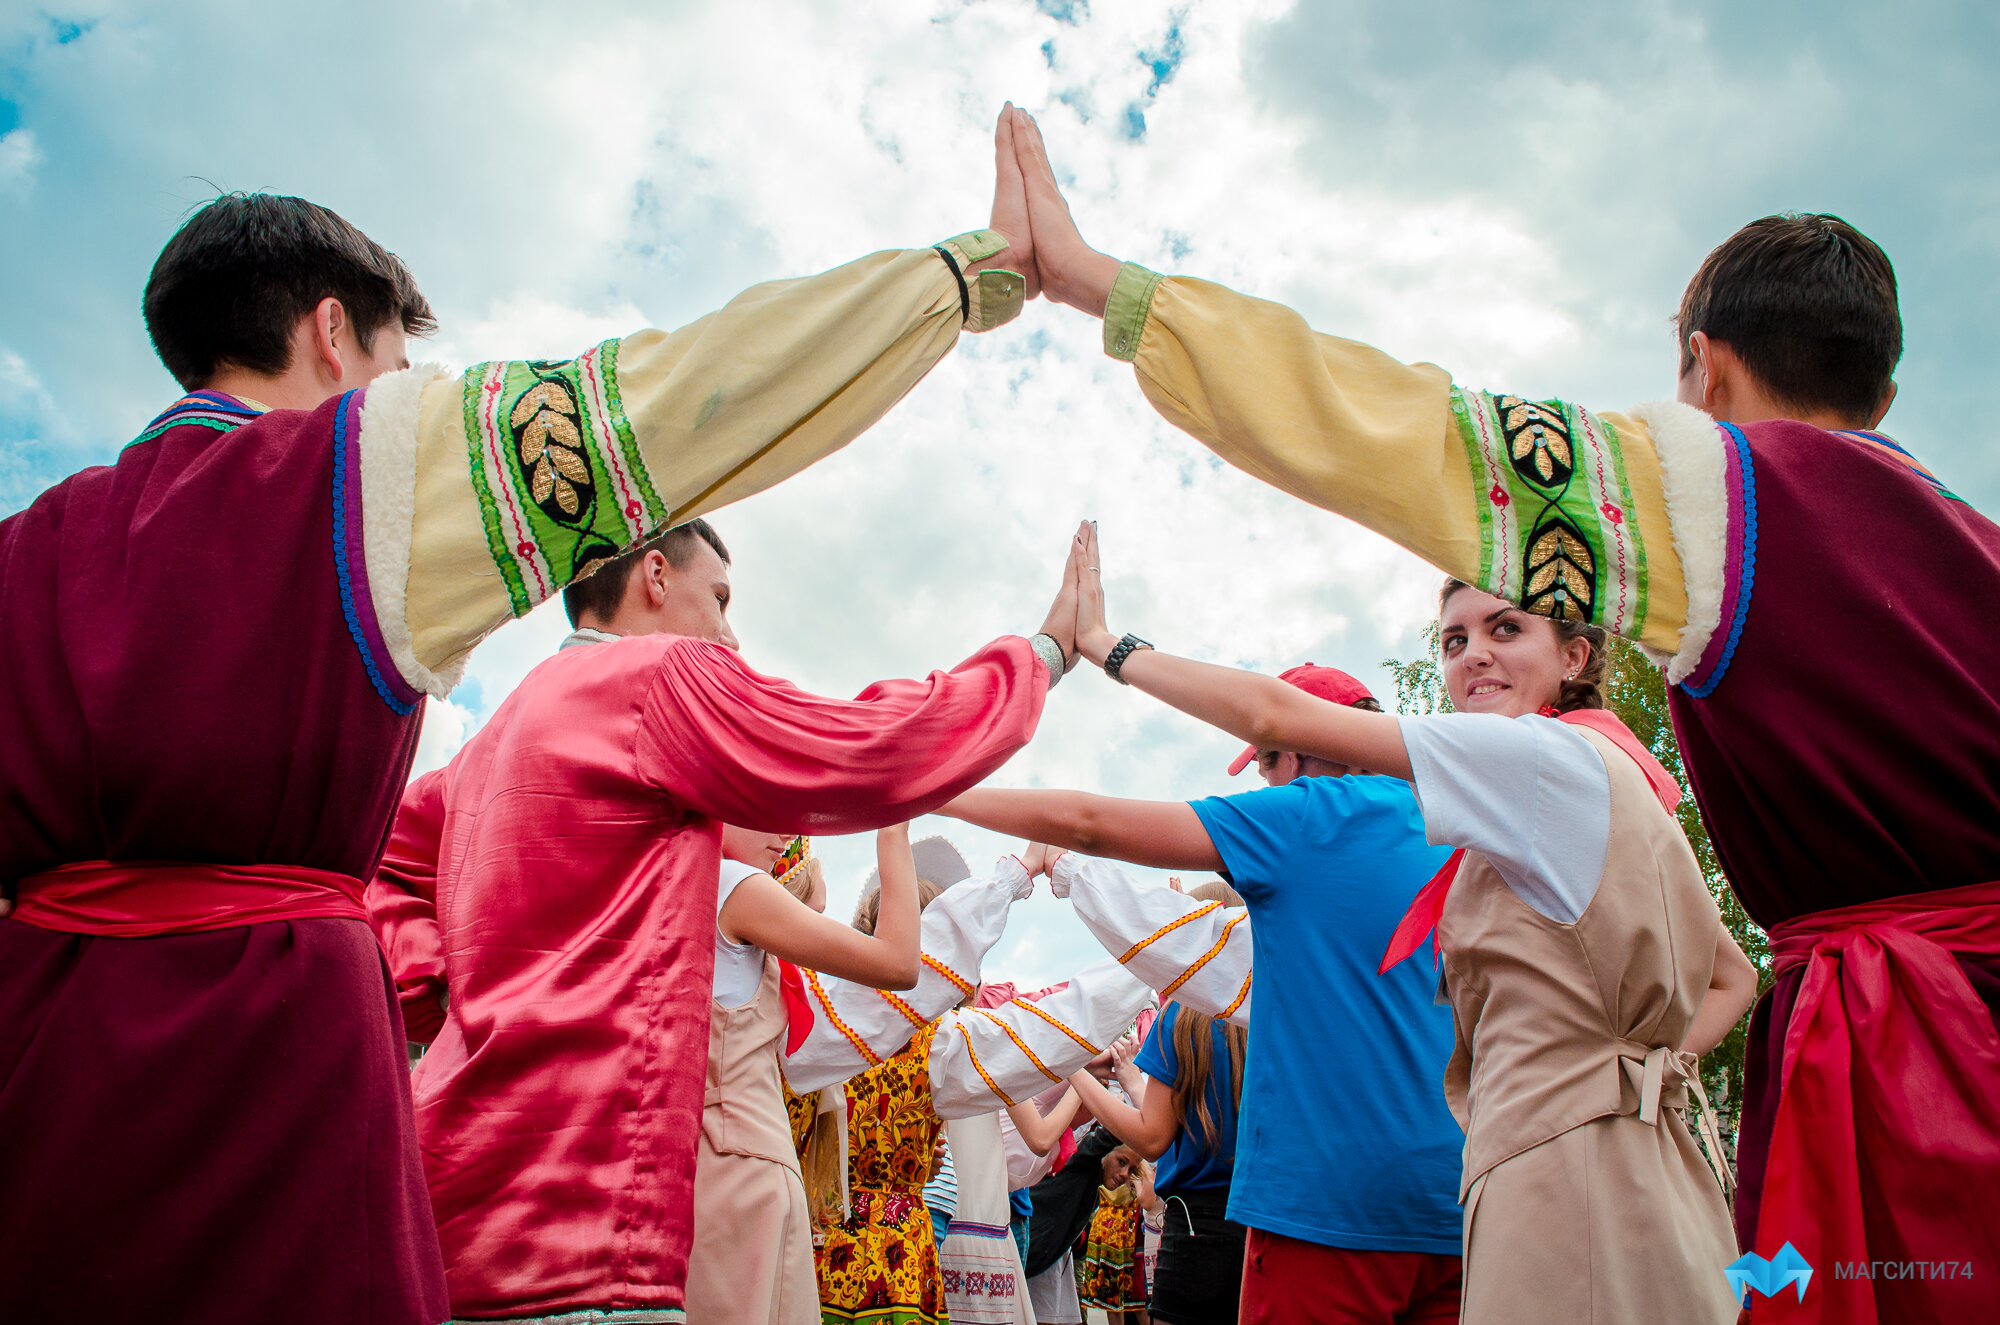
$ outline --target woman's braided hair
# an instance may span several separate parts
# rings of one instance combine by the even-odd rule
[[[1555,630],[1560,641],[1583,640],[1589,645],[1589,655],[1575,677],[1563,682],[1554,705],[1559,714],[1584,709],[1603,709],[1608,707],[1605,691],[1609,681],[1609,635],[1603,628],[1580,620],[1560,620],[1544,617]],[[1459,590],[1472,587],[1462,581],[1447,576],[1440,593],[1440,615],[1451,596]]]

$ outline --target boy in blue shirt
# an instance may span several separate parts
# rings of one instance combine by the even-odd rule
[[[1456,1195],[1463,1138],[1445,1103],[1441,1080],[1454,1043],[1450,1009],[1436,1004],[1433,972],[1416,961],[1378,977],[1380,955],[1417,892],[1445,862],[1449,850],[1428,845],[1414,792],[1408,783],[1287,751],[1245,751],[1230,772],[1256,762],[1267,789],[1192,803],[1129,801],[1065,791],[972,791],[942,812],[988,828],[1083,853],[1166,869],[1222,871],[1249,907],[1256,982],[1228,1216],[1247,1228],[1241,1321],[1326,1321],[1437,1325],[1458,1319],[1461,1222]],[[1287,671],[1281,679],[1332,702],[1380,708],[1360,683],[1343,672],[1310,664]]]

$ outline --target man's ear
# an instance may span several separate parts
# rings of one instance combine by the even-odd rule
[[[657,549],[649,549],[642,559],[639,577],[650,608],[658,609],[666,602],[671,568],[664,555]]]
[[[1689,335],[1688,346],[1694,365],[1691,371],[1695,374],[1699,392],[1698,407],[1711,414],[1715,413],[1716,396],[1724,374],[1719,363],[1718,347],[1704,331],[1695,331]]]
[[[339,339],[349,322],[342,303],[336,298],[330,296],[320,300],[312,312],[312,360],[319,370],[337,385],[343,380],[344,370]]]

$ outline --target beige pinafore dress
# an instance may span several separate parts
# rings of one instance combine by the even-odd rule
[[[1678,1051],[1709,983],[1722,920],[1686,841],[1631,758],[1594,730],[1578,729],[1599,751],[1610,777],[1611,825],[1604,872],[1592,902],[1573,925],[1546,918],[1519,899],[1487,859],[1469,851],[1444,905],[1438,933],[1458,1041],[1445,1081],[1449,1104],[1466,1135],[1460,1200],[1464,1207],[1464,1325],[1731,1325],[1738,1313],[1723,1270],[1737,1255],[1723,1189],[1684,1120],[1690,1086],[1700,1091],[1694,1060]]]
[[[775,959],[767,955],[757,995],[744,1006],[728,1010],[711,1001],[711,1030],[706,1089],[694,1187],[695,1224],[686,1291],[687,1320],[705,1325],[818,1325],[820,1312],[807,1205],[785,1102],[780,1062],[787,1021]]]

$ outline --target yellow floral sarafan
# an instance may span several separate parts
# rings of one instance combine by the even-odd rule
[[[872,1325],[937,1325],[945,1319],[935,1237],[921,1188],[932,1174],[934,1151],[943,1126],[931,1103],[929,1056],[937,1022],[919,1031],[901,1052],[847,1083],[850,1213],[846,1219],[825,1229],[817,1255],[822,1312],[824,1321],[864,1321]]]
[[[1079,1300],[1084,1307],[1100,1309],[1113,1314],[1145,1308],[1148,1297],[1136,1278],[1134,1264],[1141,1222],[1134,1188],[1128,1184],[1115,1189],[1100,1189],[1100,1202],[1087,1229],[1083,1258],[1076,1263]]]

